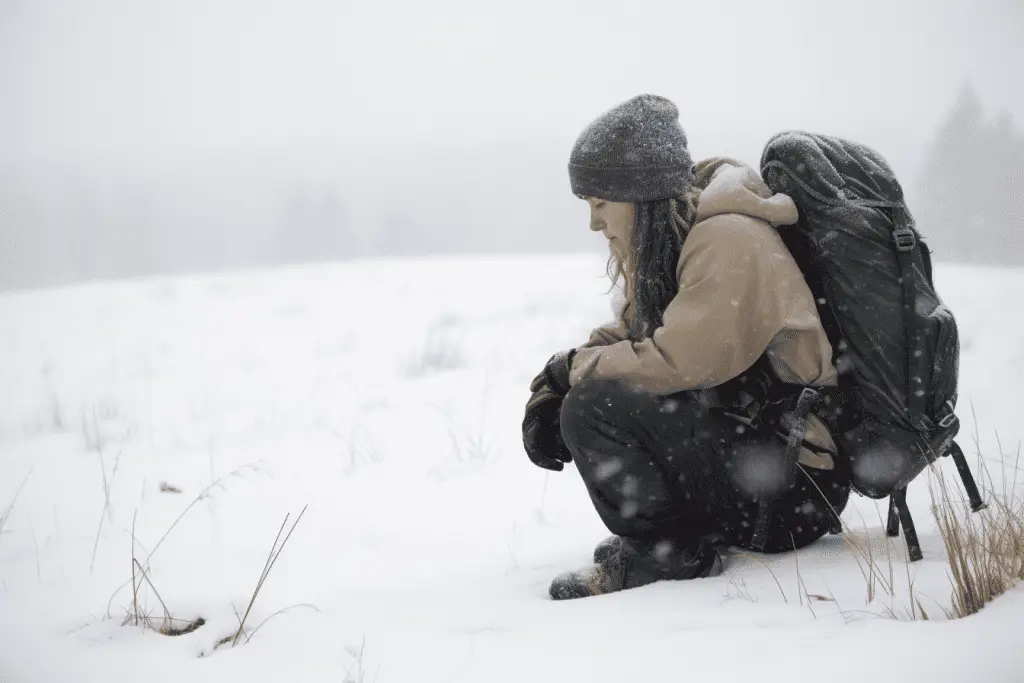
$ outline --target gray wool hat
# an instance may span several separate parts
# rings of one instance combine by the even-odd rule
[[[645,202],[681,196],[694,182],[693,163],[687,147],[687,137],[678,119],[679,113],[674,103],[660,96],[643,94],[622,103],[603,114],[587,126],[577,139],[570,155],[569,170],[572,192],[578,196],[590,196],[617,202]]]

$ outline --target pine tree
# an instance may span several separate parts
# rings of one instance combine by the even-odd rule
[[[1024,264],[1024,138],[1018,133],[1011,116],[1005,112],[993,121],[988,121],[983,105],[969,84],[961,92],[949,114],[940,126],[925,165],[916,212],[918,226],[939,258],[991,264]]]
[[[972,243],[969,233],[972,228],[972,208],[966,199],[976,188],[978,176],[968,172],[978,160],[978,145],[983,125],[983,107],[972,87],[966,86],[960,94],[950,113],[940,126],[925,165],[920,196],[921,205],[917,209],[919,227],[939,257],[949,259],[970,259],[972,254]]]

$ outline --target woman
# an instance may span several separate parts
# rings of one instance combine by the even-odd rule
[[[606,112],[584,129],[571,152],[569,170],[573,192],[590,204],[591,229],[609,240],[609,272],[623,287],[624,301],[615,323],[595,329],[587,343],[553,357],[534,381],[523,429],[525,448],[535,464],[555,471],[574,460],[601,520],[614,535],[596,547],[593,565],[556,577],[549,592],[555,600],[596,595],[670,579],[706,578],[723,570],[718,546],[731,545],[773,552],[803,547],[833,529],[848,496],[848,477],[823,419],[835,414],[837,376],[831,347],[819,320],[811,292],[778,233],[797,222],[797,208],[787,195],[772,195],[755,170],[721,157],[693,165],[675,104],[658,96],[640,95]]]

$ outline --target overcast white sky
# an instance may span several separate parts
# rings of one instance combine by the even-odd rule
[[[896,157],[911,161],[965,79],[972,78],[985,101],[1024,117],[1024,11],[1019,0],[923,2],[919,0],[650,2],[529,0],[517,2],[376,2],[223,0],[0,0],[3,109],[6,151],[23,154],[172,159],[206,148],[297,147],[333,141],[343,145],[399,147],[444,136],[456,142],[526,137],[542,132],[568,141],[594,114],[643,90],[676,99],[697,156],[721,152],[753,154],[771,131],[800,126],[870,137]]]
[[[288,165],[311,177],[333,175],[352,219],[368,225],[383,202],[400,216],[432,209],[439,225],[495,211],[495,196],[528,196],[520,221],[586,222],[568,191],[565,163],[572,141],[583,126],[603,110],[639,92],[655,92],[676,100],[696,158],[725,153],[755,164],[766,138],[781,129],[800,128],[852,137],[877,147],[911,182],[939,122],[968,78],[991,109],[1006,109],[1024,123],[1024,2],[1020,0],[864,0],[833,2],[806,0],[664,0],[353,2],[336,0],[0,0],[0,157],[54,173],[67,166],[99,183],[122,176],[168,184],[168,173],[223,191],[227,206],[182,220],[208,221],[216,231],[247,190],[243,174]],[[233,164],[232,180],[203,177],[218,165]],[[253,202],[249,213],[267,211]]]

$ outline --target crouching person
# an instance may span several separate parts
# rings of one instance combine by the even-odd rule
[[[722,547],[734,546],[771,553],[804,547],[833,529],[849,495],[848,475],[826,425],[839,409],[833,354],[809,288],[778,232],[798,222],[797,208],[787,195],[772,195],[755,170],[721,157],[693,165],[675,105],[665,99],[645,94],[617,106],[592,122],[577,139],[568,163],[573,192],[590,205],[591,229],[609,240],[610,272],[624,294],[616,322],[596,329],[585,345],[553,356],[533,382],[523,425],[524,446],[535,465],[556,471],[574,461],[599,516],[613,536],[596,547],[593,565],[556,577],[549,591],[554,599],[584,597],[645,585],[659,580],[707,577],[723,571]]]

